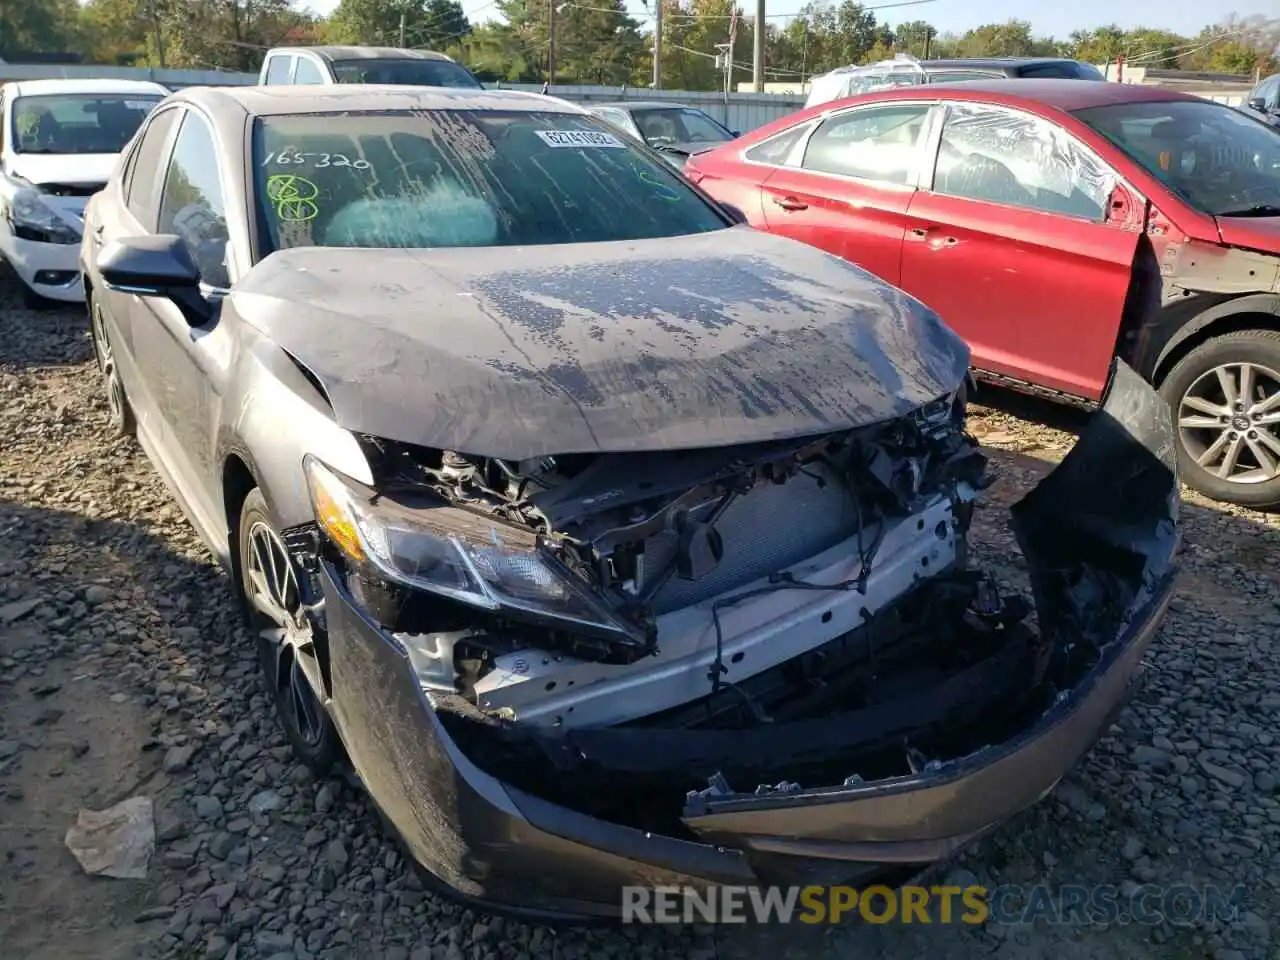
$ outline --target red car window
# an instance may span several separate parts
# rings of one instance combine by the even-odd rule
[[[807,169],[864,179],[904,184],[913,183],[919,159],[918,144],[930,106],[921,104],[894,105],[856,110],[827,119],[814,133],[807,144],[802,164]]]
[[[952,104],[944,125],[933,184],[934,193],[1017,206],[1098,221],[1103,220],[1109,194],[1117,181],[1114,172],[1072,136],[1046,119],[1002,108],[975,104]]]

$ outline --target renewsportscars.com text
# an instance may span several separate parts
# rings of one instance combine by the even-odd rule
[[[1243,914],[1247,892],[1241,885],[1225,891],[1213,886],[1099,885],[1022,886],[1009,884],[996,887],[946,885],[890,887],[810,886],[798,887],[716,886],[703,889],[688,887],[623,887],[622,918],[627,923],[837,923],[857,919],[872,924],[1028,924],[1038,921],[1059,925],[1137,924],[1187,926],[1209,919],[1232,924]]]

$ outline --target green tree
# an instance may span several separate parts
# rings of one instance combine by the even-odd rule
[[[403,24],[404,44],[410,47],[442,50],[462,42],[471,31],[471,26],[457,0],[341,0],[329,21],[326,36],[331,42],[399,46]]]
[[[1010,20],[1004,23],[983,25],[966,32],[958,41],[958,56],[967,57],[1033,56],[1056,52],[1056,46],[1052,40],[1043,41],[1033,38],[1029,21]]]
[[[71,52],[76,39],[77,11],[75,0],[1,0],[0,5],[0,54],[19,52]]]

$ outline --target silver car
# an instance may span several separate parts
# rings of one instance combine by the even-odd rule
[[[298,756],[319,773],[348,762],[412,857],[441,888],[484,908],[549,919],[618,916],[624,886],[849,882],[938,861],[1046,793],[1102,733],[1164,612],[1175,573],[1178,498],[1168,411],[1133,371],[1118,366],[1106,405],[1064,463],[1013,510],[1034,601],[1006,592],[964,561],[970,514],[986,478],[984,455],[963,429],[967,348],[926,306],[835,256],[751,229],[650,152],[573,105],[530,94],[353,86],[192,89],[171,96],[150,116],[115,176],[88,206],[82,259],[94,339],[117,433],[133,432],[237,587],[282,724]]]

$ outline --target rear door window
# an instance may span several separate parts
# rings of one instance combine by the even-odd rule
[[[1102,221],[1108,199],[1117,179],[1113,171],[1064,129],[1040,117],[986,105],[951,104],[943,129],[933,184],[935,193]]]
[[[796,145],[810,128],[810,124],[800,124],[792,129],[772,137],[752,147],[745,152],[745,158],[752,162],[778,166],[784,166]]]
[[[126,187],[126,206],[147,231],[154,231],[156,226],[158,193],[157,186],[161,179],[162,165],[166,160],[169,137],[180,112],[177,108],[168,108],[153,114],[142,132]]]
[[[808,141],[802,163],[803,168],[819,172],[905,185],[914,183],[920,157],[920,139],[930,107],[926,104],[897,104],[890,106],[859,109],[829,118],[821,124]]]

